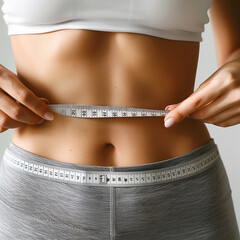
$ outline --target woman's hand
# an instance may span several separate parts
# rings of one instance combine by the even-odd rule
[[[26,124],[34,125],[43,123],[46,120],[54,120],[52,119],[48,119],[43,115],[47,112],[53,113],[52,109],[47,106],[48,100],[43,98],[39,98],[29,89],[20,81],[16,74],[10,71],[6,68],[0,64],[0,133],[4,132],[10,128],[15,128],[20,127]]]
[[[166,120],[171,118],[175,119],[173,125],[179,122],[189,115],[190,118],[202,120],[204,122],[213,124],[219,126],[223,127],[227,127],[235,125],[240,123],[240,58],[236,59],[228,62],[221,66],[218,70],[199,86],[197,90],[191,94],[188,98],[181,102],[177,104],[169,105],[171,107],[166,107],[165,110],[170,110],[170,112],[165,116],[164,121],[165,127],[167,127]],[[169,122],[171,123],[171,119]]]

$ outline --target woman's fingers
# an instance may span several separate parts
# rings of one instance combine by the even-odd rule
[[[174,104],[168,105],[166,108],[165,106],[165,110],[170,110],[170,111],[178,106],[180,103],[176,104]]]
[[[209,79],[200,85],[198,89],[194,92],[186,99],[180,103],[177,107],[172,110],[165,116],[164,121],[165,127],[168,127],[179,122],[192,113],[200,109],[206,105],[209,104],[220,96],[225,94],[231,90],[233,85],[233,81],[231,78],[231,74],[224,72],[225,73],[221,73],[221,77],[216,77],[209,80]],[[168,122],[166,121],[169,120]]]
[[[207,123],[211,123],[217,125],[222,122],[228,120],[230,118],[235,117],[235,116],[240,114],[240,104],[238,103],[221,112],[208,118],[203,119],[203,121]]]
[[[27,124],[25,124],[25,123],[17,121],[9,117],[7,114],[0,110],[0,133],[2,133],[8,130],[8,129],[21,127]],[[43,120],[45,119],[40,118],[40,122],[37,123],[37,125],[41,124],[47,120]],[[47,104],[49,103],[47,99],[41,98],[41,100],[45,102]]]
[[[5,112],[1,111],[0,112],[0,128],[3,128],[7,129],[11,128],[15,128],[25,125],[24,123],[16,121],[10,118]]]
[[[227,127],[239,124],[240,122],[240,114],[236,115],[225,120],[221,122],[214,123],[214,125],[215,125],[223,127]]]
[[[13,102],[15,101],[11,101],[11,106],[15,105],[14,106],[13,113],[16,117],[20,116],[21,120],[29,121],[29,119],[33,119],[34,114],[38,116],[47,120],[54,120],[52,119],[48,119],[44,114],[48,112],[54,116],[53,110],[49,107],[38,97],[29,89],[18,79],[17,75],[0,65],[0,89],[1,89],[13,98],[23,105],[21,108],[17,107]],[[29,115],[25,118],[21,116],[23,112],[27,114]],[[37,116],[34,118],[36,119],[38,117]],[[8,102],[9,100],[11,98],[8,98]],[[30,113],[31,111],[33,114]],[[2,92],[1,95],[3,95]],[[6,101],[5,104],[6,106]]]
[[[0,132],[4,132],[10,128],[15,128],[23,126],[26,124],[34,125],[36,124],[40,124],[47,120],[54,120],[50,118],[45,115],[46,112],[52,113],[54,117],[53,111],[47,104],[49,103],[46,99],[38,97],[19,80],[17,75],[0,65]]]
[[[38,116],[31,111],[27,108],[25,106],[21,105],[16,102],[10,97],[0,89],[0,110],[5,113],[3,117],[4,117],[4,121],[10,121],[9,119],[5,119],[6,117],[6,115],[12,119],[21,122],[19,123],[32,124],[30,125],[37,124],[40,120],[44,120]],[[44,104],[42,100],[40,100],[43,104]]]
[[[190,117],[194,119],[205,119],[213,117],[218,114],[230,108],[235,105],[240,103],[240,89],[236,88],[231,91],[228,92],[224,95],[222,95],[217,98],[213,101],[207,105],[190,114]]]
[[[0,110],[0,132],[2,132],[8,130],[10,128],[16,128],[21,127],[27,124],[25,124],[25,123],[17,121],[13,119],[8,115],[4,112]],[[39,120],[36,124],[38,125],[41,124],[46,121],[47,120],[45,120],[41,118],[40,119],[40,123]],[[43,100],[45,99],[41,100],[47,103],[47,100]]]
[[[4,112],[0,111],[0,133],[2,133],[6,131],[10,128],[15,128],[20,127],[24,125],[25,125],[25,124],[18,122],[12,119],[7,115]]]

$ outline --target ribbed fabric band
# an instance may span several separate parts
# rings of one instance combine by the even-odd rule
[[[212,138],[211,140],[202,146],[186,154],[174,158],[168,159],[162,161],[134,166],[120,167],[112,167],[74,164],[56,161],[39,156],[17,146],[11,142],[9,146],[5,151],[3,159],[13,167],[28,174],[37,175],[40,177],[56,181],[63,181],[77,184],[109,186],[117,186],[121,187],[128,186],[137,186],[153,184],[158,184],[164,182],[175,181],[201,172],[209,168],[220,157],[217,146]]]

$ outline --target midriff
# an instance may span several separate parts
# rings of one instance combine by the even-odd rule
[[[50,104],[75,104],[117,106],[156,109],[163,109],[168,105],[181,102],[189,96],[194,90],[195,78],[199,52],[199,42],[169,40],[142,34],[117,32],[106,32],[78,29],[65,29],[46,33],[34,34],[11,35],[11,40],[17,73],[20,80],[39,97],[47,98]],[[165,129],[163,117],[147,117],[93,118],[89,119],[69,117],[55,113],[55,120],[47,121],[40,125],[27,125],[14,129],[12,142],[22,148],[43,157],[57,161],[87,165],[110,166],[132,166],[160,161],[185,154],[201,146],[210,140],[210,136],[206,126],[201,120],[186,118],[172,127]]]

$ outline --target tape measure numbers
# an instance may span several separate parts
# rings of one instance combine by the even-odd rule
[[[202,171],[212,165],[218,158],[219,154],[217,149],[215,149],[210,153],[200,158],[192,160],[192,161],[160,169],[148,170],[129,172],[95,171],[91,171],[79,170],[68,168],[63,168],[50,165],[42,164],[36,164],[32,162],[27,161],[15,156],[7,148],[3,157],[9,164],[15,168],[33,175],[38,175],[45,178],[54,179],[58,181],[65,181],[74,183],[79,184],[101,186],[116,186],[120,187],[129,186],[139,186],[149,184],[154,184],[163,182],[167,182],[193,175]]]
[[[160,110],[152,109],[136,108],[126,107],[112,106],[90,105],[67,104],[49,104],[48,106],[54,111],[62,115],[74,117],[87,118],[101,118],[122,117],[144,117],[161,116],[165,116],[171,111],[167,110]]]

